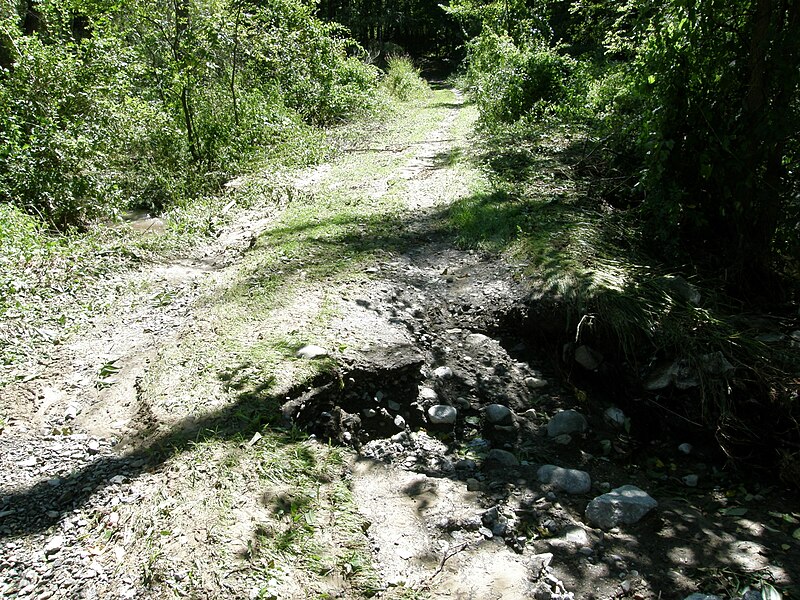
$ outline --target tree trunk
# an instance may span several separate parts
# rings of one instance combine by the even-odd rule
[[[751,28],[749,74],[744,106],[744,182],[740,185],[735,210],[738,234],[738,260],[744,278],[757,279],[770,274],[773,243],[785,197],[783,160],[787,134],[782,126],[782,120],[790,113],[792,99],[797,90],[797,73],[781,73],[782,63],[796,67],[797,53],[796,29],[799,1],[793,0],[788,6],[777,0],[757,0]]]
[[[32,35],[41,32],[42,26],[41,14],[38,8],[38,4],[37,0],[26,0],[23,18],[22,30],[25,35]]]
[[[195,162],[199,162],[201,158],[195,131],[193,113],[190,94],[191,78],[190,68],[187,60],[185,47],[187,34],[189,30],[190,21],[189,4],[190,0],[175,0],[174,4],[175,14],[175,33],[173,49],[177,67],[182,79],[180,94],[180,99],[190,154]]]
[[[187,134],[187,140],[189,147],[190,154],[195,162],[199,162],[201,158],[197,143],[194,127],[193,114],[190,101],[188,86],[184,85],[181,90],[181,102]]]
[[[232,106],[235,126],[238,128],[239,124],[238,99],[236,89],[236,78],[238,66],[239,40],[239,28],[241,19],[242,7],[240,1],[237,5],[237,9],[234,29],[232,59],[230,88],[232,101]]]

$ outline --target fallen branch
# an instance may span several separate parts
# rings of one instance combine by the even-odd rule
[[[428,580],[429,584],[436,576],[442,572],[446,561],[462,551],[468,546],[468,542],[465,542],[458,547],[445,552],[441,559],[437,569],[429,578]]]

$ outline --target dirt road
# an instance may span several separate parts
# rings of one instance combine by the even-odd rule
[[[0,405],[6,424],[0,436],[0,595],[12,598],[476,598],[679,598],[706,585],[696,567],[733,565],[783,586],[793,583],[782,554],[770,553],[771,535],[753,522],[717,523],[671,483],[655,490],[643,472],[632,474],[588,450],[611,424],[595,419],[557,440],[546,432],[552,416],[563,408],[582,408],[553,378],[518,326],[525,310],[524,264],[458,245],[448,207],[489,187],[485,175],[470,157],[475,112],[455,91],[439,89],[369,135],[342,138],[340,152],[328,163],[291,177],[291,201],[270,211],[241,211],[233,226],[191,256],[120,275],[108,309],[54,350],[52,361],[33,379],[7,386]],[[622,484],[636,484],[658,498],[659,510],[628,529],[604,531],[587,522],[584,511],[590,499]],[[591,490],[568,491],[542,481],[539,468],[547,463],[592,473]]]

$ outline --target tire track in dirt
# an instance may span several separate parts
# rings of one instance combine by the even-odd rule
[[[422,591],[434,598],[517,599],[530,598],[532,582],[541,572],[542,562],[513,552],[500,536],[489,540],[481,531],[482,500],[461,481],[447,477],[455,473],[448,458],[444,472],[425,474],[425,460],[450,453],[447,447],[424,434],[408,429],[389,439],[370,441],[353,467],[352,484],[355,502],[370,525],[368,531],[376,561],[386,586]],[[524,290],[514,282],[514,271],[475,252],[457,250],[440,231],[447,204],[469,193],[469,183],[455,179],[449,167],[469,141],[454,134],[453,127],[464,103],[456,92],[452,108],[416,148],[414,155],[390,174],[360,187],[402,194],[406,232],[417,242],[381,268],[367,288],[351,290],[351,294],[384,318],[384,329],[405,325],[407,339],[425,353],[427,385],[447,394],[434,374],[436,367],[456,364],[440,354],[453,352],[463,329],[464,335],[487,328],[485,319],[519,301]],[[515,363],[502,348],[486,338],[490,360]],[[534,373],[519,363],[519,386],[510,393],[521,398],[526,397],[524,379]],[[449,307],[475,306],[481,318],[451,314]],[[418,403],[416,398],[394,398],[400,404]],[[391,383],[386,381],[380,393],[390,393]],[[401,409],[407,423],[415,418]],[[418,420],[428,427],[423,414]],[[428,408],[423,399],[418,406]],[[362,427],[370,428],[367,418]]]

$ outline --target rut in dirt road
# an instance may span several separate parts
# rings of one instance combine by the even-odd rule
[[[525,263],[460,245],[451,210],[465,199],[480,202],[491,188],[472,149],[476,111],[452,90],[438,89],[372,133],[334,139],[339,151],[330,162],[293,176],[285,201],[240,212],[235,225],[210,246],[171,264],[124,276],[110,309],[64,344],[38,377],[3,389],[2,406],[10,421],[0,436],[0,544],[0,595],[11,598],[270,598],[501,599],[666,598],[697,590],[699,579],[684,566],[708,547],[715,565],[736,564],[791,584],[791,571],[773,563],[759,533],[728,533],[666,483],[657,490],[643,469],[628,471],[602,455],[602,440],[624,438],[624,414],[587,414],[573,392],[561,386],[546,359],[528,341],[535,322]]]

